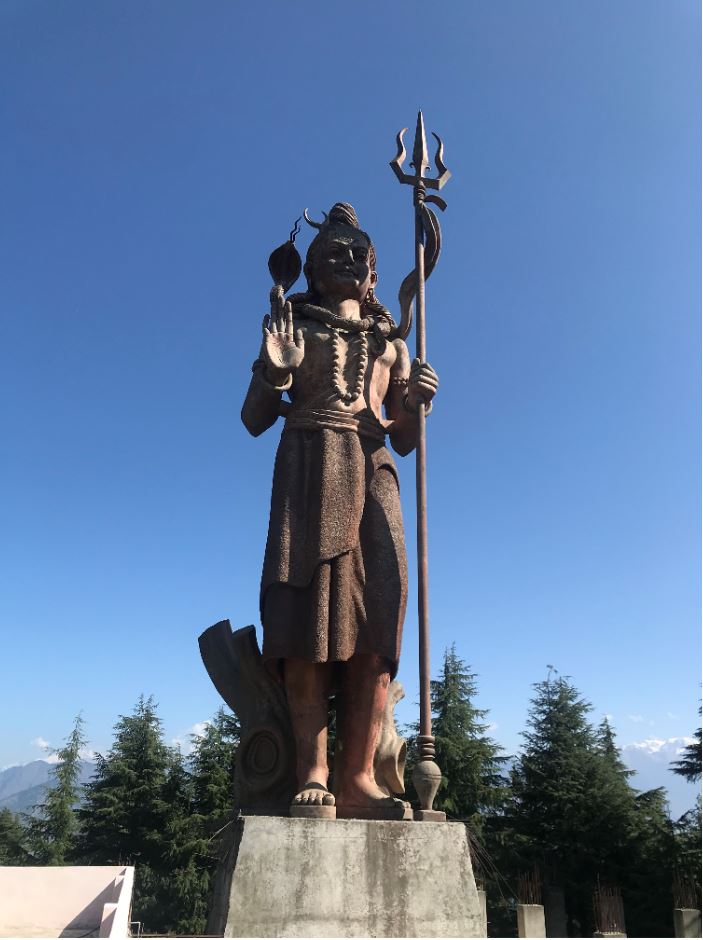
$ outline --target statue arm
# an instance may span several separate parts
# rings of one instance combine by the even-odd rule
[[[410,359],[407,346],[403,340],[397,339],[393,341],[396,352],[396,360],[391,368],[389,386],[384,403],[387,417],[392,421],[389,430],[389,437],[393,449],[402,456],[408,455],[417,445],[417,418],[405,408],[405,401],[408,391],[410,371]]]
[[[293,382],[293,373],[300,365],[303,360],[305,349],[304,333],[302,327],[294,330],[292,304],[285,300],[282,287],[278,285],[271,290],[271,315],[264,318],[262,326],[263,339],[259,358],[255,362],[252,368],[253,375],[241,413],[242,421],[249,432],[254,436],[258,436],[274,424],[278,416],[286,412],[290,405],[281,401],[282,392],[290,390]]]
[[[254,364],[252,368],[252,377],[241,412],[242,421],[249,432],[252,436],[258,436],[274,424],[281,411],[282,403],[282,393],[290,388],[292,381],[291,374],[281,386],[277,386],[268,381],[265,376],[265,368],[263,360],[259,359]]]
[[[391,369],[389,387],[385,400],[386,412],[392,423],[389,429],[389,434],[392,446],[400,455],[406,455],[417,446],[418,422],[416,415],[420,402],[425,404],[427,415],[431,407],[432,400],[437,390],[439,380],[436,373],[428,363],[422,363],[416,358],[411,364],[407,347],[401,339],[395,339],[394,344],[396,352],[396,359]]]

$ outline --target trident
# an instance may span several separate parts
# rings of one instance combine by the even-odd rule
[[[425,303],[425,283],[435,267],[441,248],[441,233],[437,216],[426,204],[430,202],[445,210],[447,204],[440,196],[426,193],[427,188],[440,190],[452,175],[443,163],[443,144],[439,136],[433,133],[438,145],[435,160],[438,177],[425,176],[429,163],[423,116],[419,110],[412,156],[413,174],[404,173],[402,168],[406,155],[403,137],[406,127],[397,134],[398,154],[389,164],[400,182],[413,186],[413,201],[415,217],[415,268],[404,280],[399,291],[401,311],[400,334],[405,339],[411,330],[414,300],[417,304],[416,355],[420,362],[426,362]],[[418,439],[416,451],[416,478],[420,702],[420,732],[417,739],[418,749],[417,762],[413,774],[413,783],[420,799],[421,809],[415,812],[415,819],[423,821],[443,821],[447,815],[431,808],[441,780],[441,772],[435,761],[435,739],[432,733],[431,719],[428,584],[425,404],[420,403],[418,410]]]

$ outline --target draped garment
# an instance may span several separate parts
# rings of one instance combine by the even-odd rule
[[[370,411],[352,417],[330,412],[291,412],[282,434],[275,463],[268,535],[261,585],[260,604],[264,634],[263,655],[268,662],[294,657],[312,662],[337,662],[347,660],[356,653],[375,653],[388,659],[392,676],[397,670],[407,595],[407,566],[397,472],[393,458],[385,446],[382,427]]]

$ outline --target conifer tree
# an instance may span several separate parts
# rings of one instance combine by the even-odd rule
[[[194,811],[194,781],[180,752],[174,750],[171,754],[164,791],[164,798],[169,808],[163,847],[163,869],[164,875],[162,887],[168,918],[159,923],[160,928],[167,926],[181,934],[193,935],[204,932],[207,918],[211,859],[207,852],[208,846],[203,837],[201,823]]]
[[[141,696],[132,715],[120,717],[116,725],[113,745],[106,756],[98,755],[96,773],[86,787],[86,800],[79,812],[82,828],[76,856],[86,864],[132,864],[136,866],[134,902],[134,918],[143,922],[148,930],[163,932],[177,927],[179,912],[174,902],[170,837],[177,827],[179,815],[187,814],[188,796],[181,793],[186,781],[180,756],[164,744],[161,724],[153,698]]]
[[[25,865],[35,862],[27,847],[27,833],[18,816],[7,808],[1,808],[0,813],[0,866],[14,866]]]
[[[702,845],[702,814],[701,797],[699,793],[693,808],[681,816],[674,826],[675,850],[675,872],[679,877],[683,876],[684,880],[697,888],[698,900],[700,904],[701,884],[701,874],[703,870]]]
[[[236,753],[240,740],[240,724],[238,718],[223,706],[207,724],[202,735],[193,738],[193,752],[191,756],[191,769],[194,787],[194,812],[203,820],[209,820],[211,826],[225,819],[234,809],[233,779]]]
[[[193,934],[202,933],[206,927],[213,875],[219,856],[219,834],[235,811],[233,785],[235,752],[240,740],[240,726],[237,717],[222,707],[205,727],[201,736],[193,736],[193,750],[189,762],[189,773],[184,784],[177,788],[181,794],[187,792],[189,796],[189,814],[180,813],[175,816],[171,827],[169,856],[174,866],[172,882],[175,894],[173,907],[178,913],[178,928],[181,933]]]
[[[478,835],[481,828],[481,814],[496,808],[503,799],[505,783],[501,770],[506,759],[497,743],[487,735],[489,726],[485,719],[489,710],[477,708],[473,703],[477,692],[476,676],[456,653],[456,647],[446,650],[440,678],[432,682],[431,692],[438,763],[444,774],[439,794],[438,808],[444,810],[450,817],[461,818],[470,822],[473,832]]]
[[[630,862],[633,820],[636,809],[636,792],[628,783],[634,772],[627,768],[622,760],[615,739],[615,735],[606,716],[602,721],[595,733],[595,747],[589,763],[589,768],[584,795],[584,826],[588,834],[583,844],[600,879],[623,887]]]
[[[672,822],[669,817],[667,795],[663,786],[634,795],[635,811],[631,819],[629,855],[621,877],[622,893],[626,911],[627,933],[631,936],[672,936],[673,930],[672,915],[673,901],[671,888],[675,866],[675,840]]]
[[[195,935],[205,931],[212,874],[217,858],[216,829],[233,809],[232,778],[234,752],[239,740],[239,723],[222,708],[195,743],[193,755],[187,762],[177,749],[166,747],[153,698],[140,698],[132,715],[119,717],[112,746],[106,756],[98,756],[97,772],[86,788],[86,800],[79,814],[83,827],[76,858],[94,864],[135,864],[134,916],[151,932]]]
[[[631,816],[634,810],[634,796],[627,781],[629,772],[621,762],[612,731],[606,719],[595,733],[587,719],[592,707],[566,678],[559,677],[550,666],[548,679],[536,684],[524,737],[525,747],[514,768],[512,784],[513,795],[506,821],[518,852],[517,865],[526,870],[537,863],[545,883],[557,884],[564,888],[572,931],[588,929],[591,922],[591,891],[598,877],[618,884],[627,856]]]
[[[446,812],[449,818],[461,819],[469,823],[473,836],[480,839],[485,814],[497,808],[504,797],[506,782],[502,774],[502,767],[507,758],[503,756],[499,745],[488,736],[487,710],[477,708],[474,702],[477,691],[476,675],[457,654],[454,644],[445,653],[440,676],[431,682],[431,700],[437,762],[443,772],[442,780],[434,805],[436,809]],[[417,729],[415,725],[408,742],[411,762],[416,750],[414,745]],[[406,772],[406,781],[410,781],[412,766]]]
[[[78,827],[77,808],[82,788],[79,783],[82,766],[81,753],[87,743],[83,729],[84,723],[80,713],[76,718],[71,732],[62,747],[55,752],[57,762],[52,769],[50,785],[46,792],[43,802],[35,807],[36,815],[27,819],[27,835],[35,861],[43,865],[63,865],[73,850]]]
[[[537,863],[545,884],[557,884],[564,889],[571,935],[582,935],[592,927],[591,893],[596,880],[620,886],[625,904],[629,936],[671,935],[671,894],[672,836],[663,789],[640,794],[628,784],[632,773],[622,761],[609,720],[605,719],[595,732],[587,720],[591,707],[572,684],[549,667],[548,680],[536,684],[524,737],[525,747],[514,766],[511,799],[505,818],[498,821],[502,845],[513,850],[499,859],[511,880]]]
[[[680,759],[671,763],[670,768],[673,772],[683,777],[688,781],[693,783],[701,779],[702,769],[702,730],[700,726],[694,734],[694,741],[688,744],[684,749]]]
[[[620,756],[620,751],[616,743],[615,734],[610,724],[609,718],[606,715],[602,720],[596,732],[596,748],[606,763],[622,780],[627,780],[633,776],[635,772],[630,769],[625,765]]]
[[[85,861],[102,864],[158,863],[161,857],[161,839],[166,827],[169,809],[163,795],[172,755],[163,741],[161,725],[153,698],[141,696],[131,716],[120,716],[116,725],[114,742],[107,756],[98,755],[96,773],[86,787],[86,801],[79,813],[83,825],[80,852]]]

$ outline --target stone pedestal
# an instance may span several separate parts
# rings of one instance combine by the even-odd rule
[[[674,923],[675,937],[692,938],[701,937],[701,910],[685,908],[676,908],[674,911]]]
[[[518,937],[523,938],[545,938],[546,934],[544,908],[542,905],[534,904],[517,904],[518,933]]]
[[[231,845],[217,875],[208,934],[230,937],[485,937],[478,896],[472,870],[465,827],[458,823],[346,820],[323,820],[246,816],[234,821]]]

